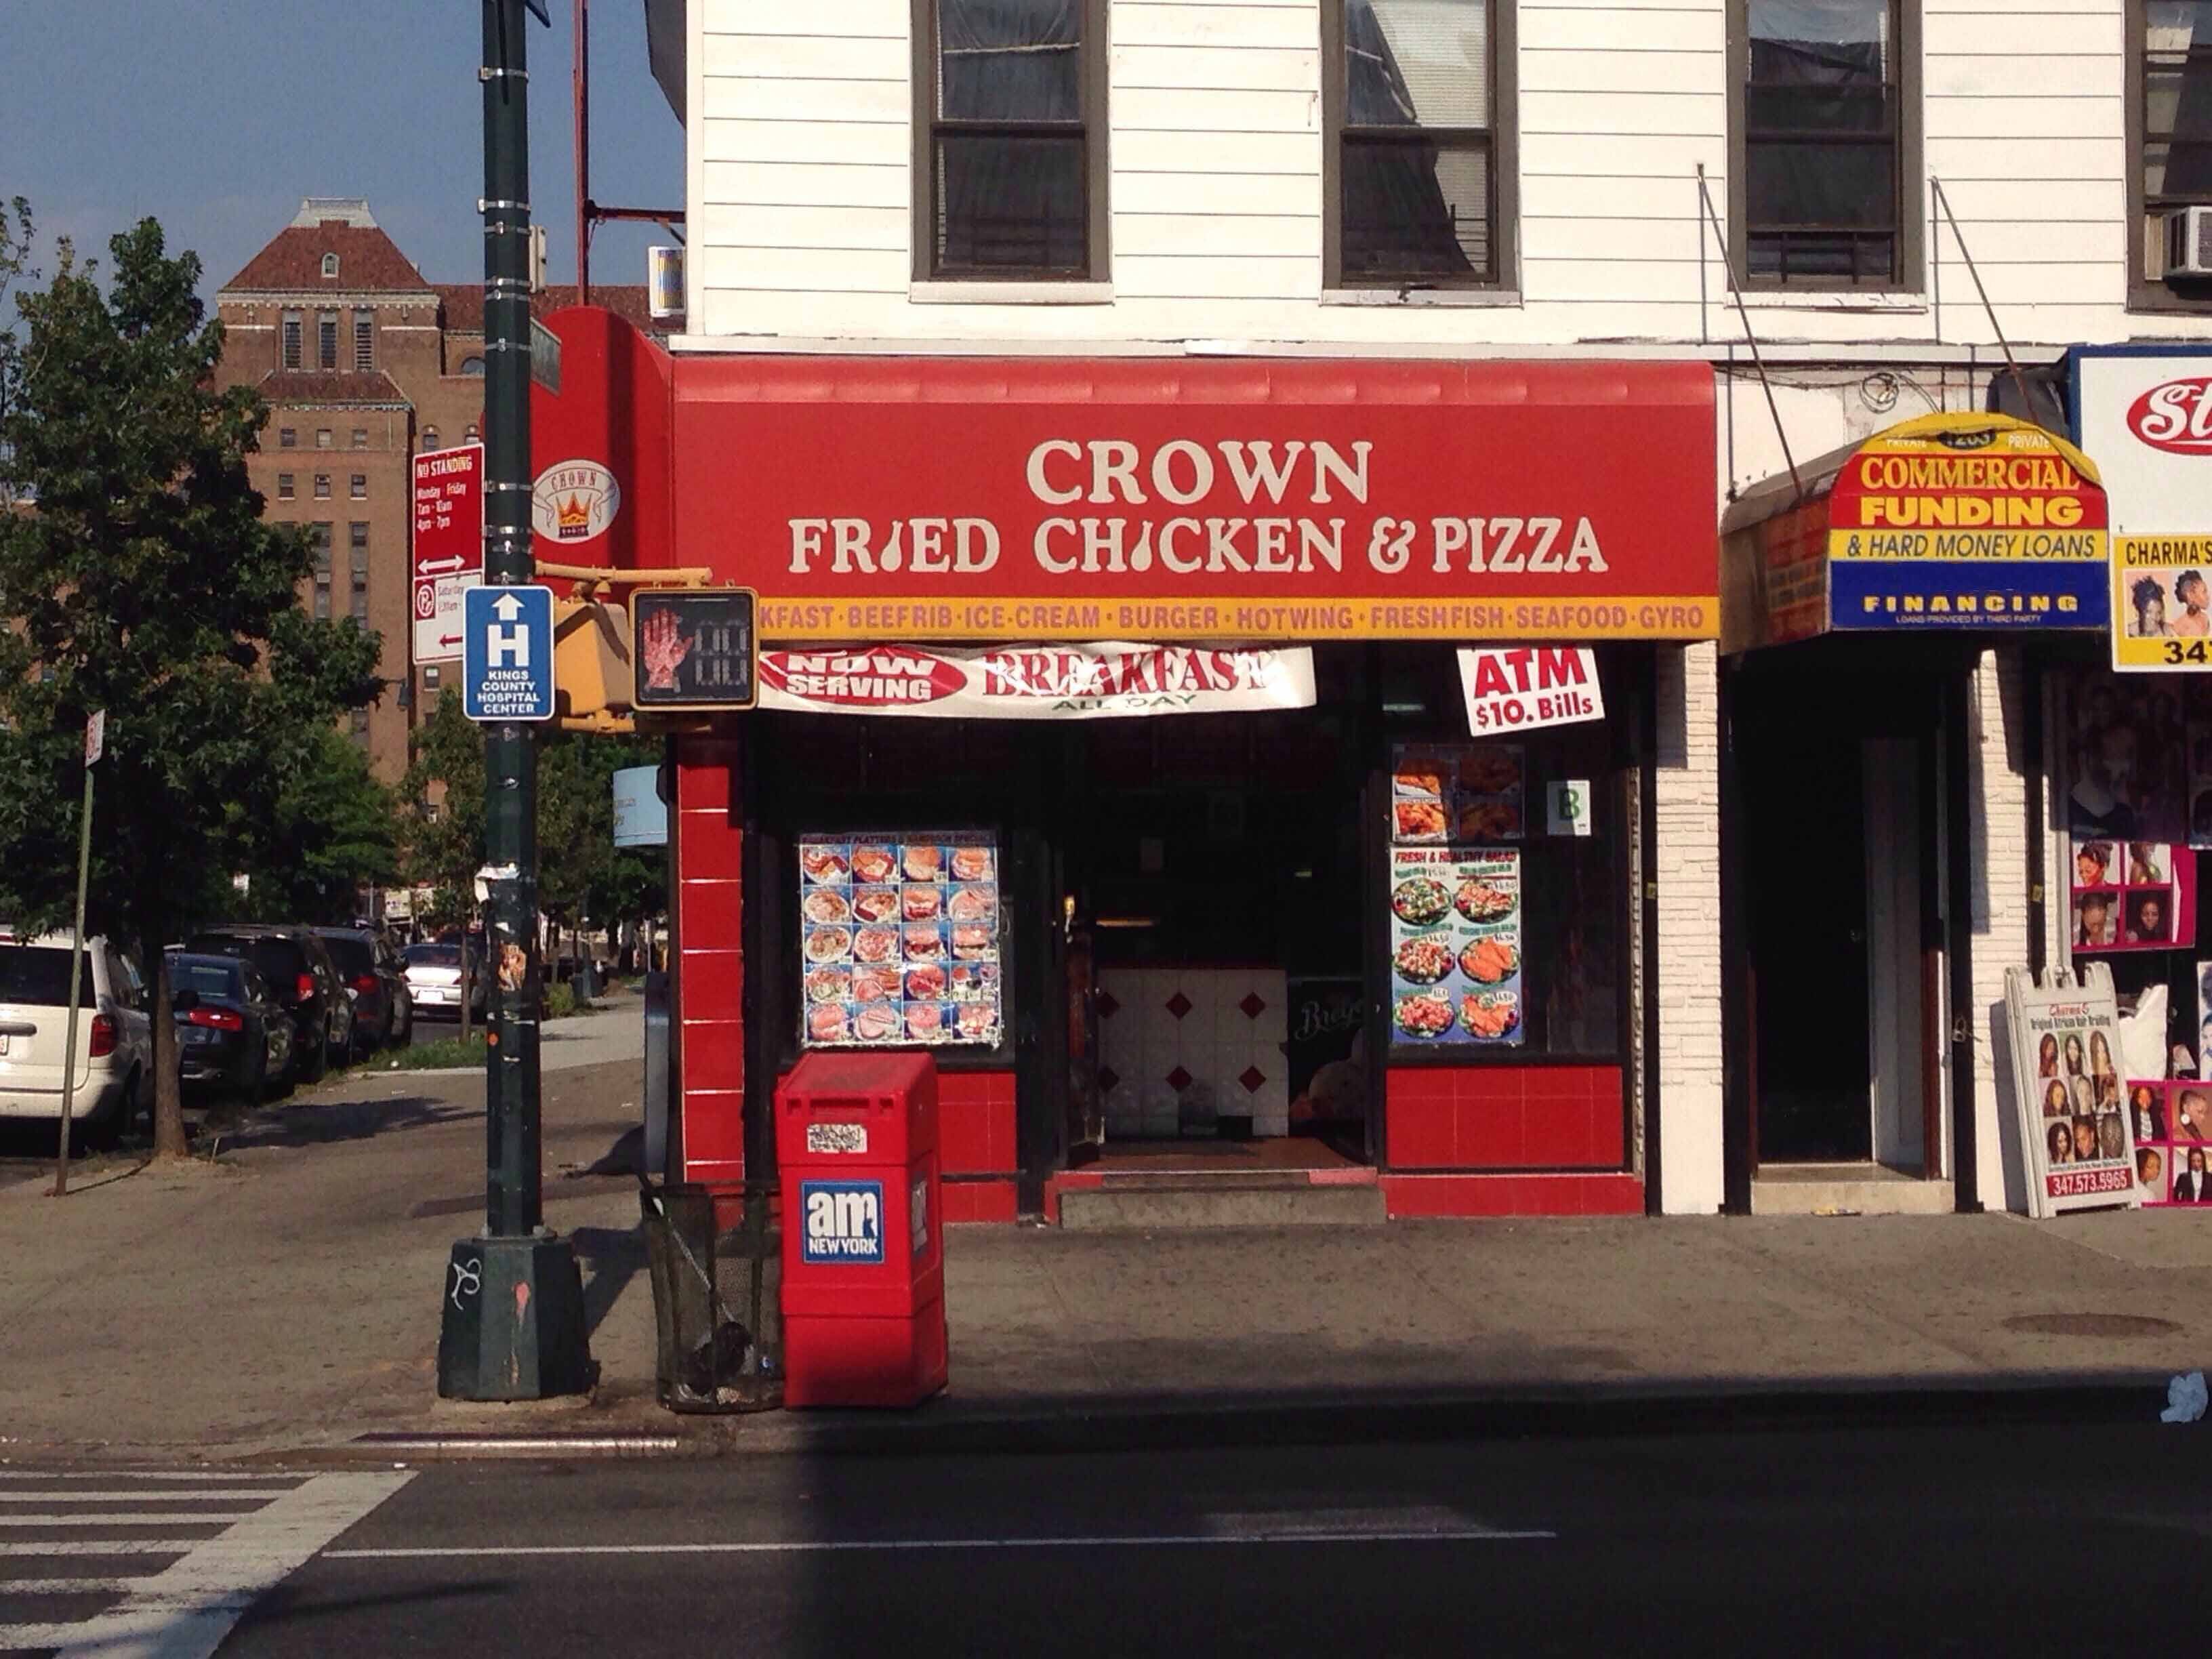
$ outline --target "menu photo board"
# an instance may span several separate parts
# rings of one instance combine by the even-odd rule
[[[957,831],[803,836],[799,844],[803,990],[802,1043],[809,1048],[927,1045],[996,1048],[1005,1033],[998,848],[988,835]]]
[[[2119,1070],[2117,1006],[2109,966],[2094,961],[2073,972],[2056,970],[2041,985],[2024,969],[2007,969],[2006,1000],[2014,1065],[2016,1103],[2031,1214],[2041,1218],[2076,1208],[2140,1205],[2142,1190],[2130,1109],[2148,1103],[2133,1096],[2124,1103]]]
[[[1399,744],[1393,757],[1389,884],[1391,1020],[1394,1042],[1400,1047],[1521,1046],[1525,1041],[1522,980],[1522,860],[1518,848],[1471,845],[1479,841],[1520,840],[1526,830],[1524,751],[1516,744]]]
[[[1521,1045],[1523,1042],[1521,853],[1517,848],[1393,848],[1390,857],[1391,1008],[1395,1039],[1399,1044]]]

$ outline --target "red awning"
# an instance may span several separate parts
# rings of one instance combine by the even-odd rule
[[[608,462],[640,520],[628,560],[711,567],[721,581],[757,590],[764,641],[1715,637],[1718,624],[1712,381],[1705,363],[700,356],[661,358],[668,373],[667,535],[641,533],[661,464],[641,434],[658,416],[636,406],[639,374],[628,382],[629,437],[614,408],[541,428],[540,469],[561,461],[543,433],[599,423],[610,450],[628,442],[627,463]],[[569,351],[557,398],[575,414],[592,401],[591,377]],[[550,320],[566,341],[576,312]],[[596,339],[623,325],[577,325]]]

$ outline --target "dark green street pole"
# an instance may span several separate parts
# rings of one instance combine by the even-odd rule
[[[568,1243],[543,1227],[536,824],[536,738],[530,724],[497,723],[486,726],[486,969],[493,977],[487,1066],[487,1205],[484,1232],[453,1245],[441,1298],[439,1394],[451,1399],[512,1401],[584,1392],[592,1380],[579,1271]],[[532,580],[530,232],[526,4],[544,17],[542,0],[483,0],[483,109],[484,140],[485,520],[484,581],[494,587]]]

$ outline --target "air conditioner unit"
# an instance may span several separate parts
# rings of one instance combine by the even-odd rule
[[[2164,274],[2169,279],[2176,276],[2202,278],[2212,276],[2212,206],[2188,206],[2170,210],[2165,215],[2166,251]]]

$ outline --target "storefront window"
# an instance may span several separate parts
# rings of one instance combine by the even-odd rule
[[[921,1044],[996,1048],[1002,1038],[1004,1010],[998,848],[990,836],[960,831],[801,837],[799,845],[804,1014],[799,1039],[808,1048]]]
[[[1385,994],[1392,1057],[1471,1060],[1489,1050],[1511,1050],[1516,1057],[1617,1061],[1622,1047],[1620,788],[1607,726],[1593,722],[1530,732],[1511,742],[1434,742],[1406,738],[1392,743],[1381,921],[1387,945]],[[1439,709],[1449,693],[1416,673],[1397,696]]]

